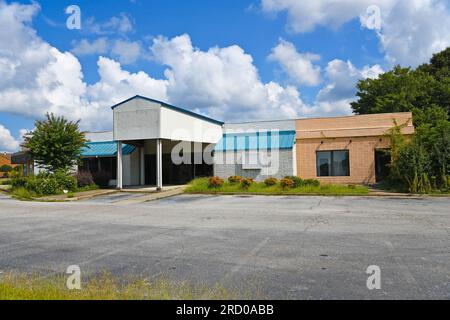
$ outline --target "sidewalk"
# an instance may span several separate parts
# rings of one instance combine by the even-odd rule
[[[142,203],[150,201],[158,200],[164,198],[175,196],[183,193],[186,186],[172,186],[174,187],[169,187],[165,188],[164,187],[162,191],[156,191],[156,190],[150,193],[148,193],[144,195],[143,196],[116,202],[113,204],[118,205],[125,205]],[[130,190],[125,190],[125,192],[130,192]]]
[[[40,201],[76,201],[89,199],[95,197],[106,195],[118,192],[120,191],[113,189],[97,189],[99,190],[94,190],[75,193],[74,197],[68,198],[66,194],[50,196],[44,197],[36,198],[33,200]]]

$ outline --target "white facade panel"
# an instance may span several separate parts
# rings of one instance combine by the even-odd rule
[[[161,105],[156,103],[142,99],[136,98],[120,105],[114,108],[114,140],[119,140],[123,141],[130,140],[134,140],[155,139],[159,137],[160,133],[160,117]]]
[[[216,143],[222,138],[222,126],[170,109],[163,106],[161,109],[161,138],[165,139],[174,140],[198,142],[211,143]]]

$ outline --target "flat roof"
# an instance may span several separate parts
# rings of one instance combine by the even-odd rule
[[[266,120],[247,121],[239,122],[227,122],[224,124],[246,124],[255,123],[276,122],[298,121],[309,120],[331,119],[349,118],[358,117],[372,116],[381,115],[386,115],[407,114],[412,114],[412,112],[410,111],[406,111],[404,112],[380,113],[368,114],[353,114],[349,115],[333,116],[315,117],[293,118],[288,119]]]

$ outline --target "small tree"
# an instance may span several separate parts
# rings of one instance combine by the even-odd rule
[[[46,169],[52,172],[59,170],[67,170],[78,163],[81,153],[81,148],[85,145],[86,141],[84,132],[80,132],[79,127],[79,121],[73,122],[69,121],[63,117],[58,117],[53,114],[46,113],[46,120],[39,120],[35,122],[35,130],[29,135],[25,136],[24,148],[27,148],[30,154],[36,162],[38,166]]]

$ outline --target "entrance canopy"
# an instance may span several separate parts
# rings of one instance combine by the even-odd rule
[[[117,156],[117,143],[113,141],[106,141],[104,142],[90,142],[86,143],[81,152],[81,157],[113,157]],[[122,154],[127,155],[131,154],[135,150],[135,146],[124,144],[122,146]]]
[[[162,165],[168,166],[167,161],[163,162],[163,140],[165,146],[170,145],[169,141],[194,143],[204,149],[205,145],[216,144],[222,137],[222,130],[223,122],[218,121],[196,113],[156,100],[140,96],[136,96],[112,106],[114,119],[113,130],[113,137],[117,145],[115,151],[110,148],[109,152],[117,151],[117,188],[122,189],[123,155],[126,151],[125,144],[139,148],[139,168],[141,184],[145,184],[146,170],[156,171],[156,185],[158,189],[162,189],[163,170]],[[146,165],[146,160],[150,161],[155,165]],[[153,150],[147,150],[153,144]],[[195,164],[192,169],[195,173]],[[155,154],[153,158],[148,155]],[[187,173],[190,168],[185,168]]]

